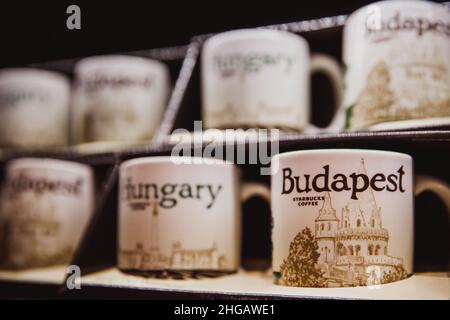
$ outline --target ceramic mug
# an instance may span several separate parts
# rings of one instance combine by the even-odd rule
[[[120,170],[119,195],[118,266],[122,271],[151,274],[152,272],[179,275],[185,273],[206,273],[210,275],[227,273],[236,271],[240,264],[241,202],[255,195],[270,199],[270,193],[267,188],[259,184],[244,184],[240,187],[237,167],[230,162],[211,159],[209,163],[204,163],[205,159],[199,158],[167,157],[148,157],[129,160],[122,163]]]
[[[298,35],[288,32],[268,29],[245,29],[226,32],[212,37],[205,41],[201,56],[202,111],[205,128],[277,128],[297,131],[306,129],[309,125],[310,119],[310,73],[318,71],[322,72],[330,78],[336,98],[336,105],[340,104],[342,86],[340,69],[338,64],[334,59],[324,55],[310,55],[309,48],[307,41]]]
[[[450,123],[450,12],[444,5],[425,1],[382,1],[360,8],[349,17],[344,27],[343,46],[343,57],[346,67],[345,84],[346,88],[343,105],[346,110],[346,127],[351,130],[364,129],[404,128],[418,126]]]
[[[158,61],[139,57],[114,55],[112,56],[99,56],[87,58],[80,61],[75,68],[76,86],[73,98],[72,115],[72,138],[74,143],[101,141],[128,142],[146,140],[150,140],[158,127],[161,120],[170,91],[170,75],[166,65]]]
[[[272,235],[273,249],[272,265],[276,283],[289,286],[308,287],[340,287],[382,284],[404,279],[413,273],[414,225],[414,196],[426,191],[431,191],[437,194],[450,210],[450,189],[446,183],[436,178],[424,176],[413,176],[413,159],[408,155],[396,152],[369,150],[345,149],[297,151],[276,155],[280,170],[273,172],[271,185],[272,199],[273,231]]]
[[[60,160],[32,158],[21,158],[10,161],[6,168],[4,185],[2,191],[0,213],[0,264],[2,268],[15,269],[21,269],[41,267],[69,263],[93,212],[94,206],[94,191],[93,172],[89,166],[73,162]]]
[[[34,69],[18,68],[0,70],[0,146],[9,148],[20,147],[44,147],[63,146],[67,144],[69,131],[69,105],[70,87],[68,79],[64,76],[55,72]]]

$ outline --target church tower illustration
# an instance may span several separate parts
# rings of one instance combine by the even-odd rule
[[[335,242],[334,238],[337,230],[339,221],[336,216],[336,210],[332,206],[330,193],[326,191],[323,205],[319,212],[319,216],[315,220],[315,237],[317,241],[319,248],[320,257],[319,258],[319,263],[327,263],[331,262],[335,260]]]
[[[158,221],[158,215],[159,215],[157,207],[158,205],[156,201],[153,202],[151,217],[152,222],[151,223],[151,244],[150,246],[151,250],[158,250],[159,248],[158,229],[159,228]]]
[[[350,199],[347,204],[342,210],[339,230],[336,235],[336,248],[338,257],[348,256],[353,257],[374,256],[387,255],[389,235],[388,230],[382,227],[381,210],[378,206],[372,188],[367,188],[364,192],[358,193],[358,200]],[[367,175],[364,159],[361,159],[360,168],[358,173]],[[362,258],[349,258],[355,260],[352,262],[358,262]]]
[[[158,229],[159,231],[158,214],[159,216],[158,209],[158,203],[155,199],[152,204],[151,221],[151,229],[150,234],[151,238],[150,249],[150,261],[153,262],[157,262],[159,259],[159,236]]]

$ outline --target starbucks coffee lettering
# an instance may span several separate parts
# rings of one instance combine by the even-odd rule
[[[305,174],[294,175],[292,168],[287,167],[282,169],[283,175],[282,190],[281,194],[289,194],[293,192],[300,193],[308,193],[312,191],[320,193],[333,191],[337,192],[344,191],[351,191],[351,199],[358,200],[358,194],[370,188],[374,191],[403,192],[404,194],[405,190],[403,180],[405,173],[403,166],[400,166],[396,172],[386,173],[377,173],[371,176],[364,173],[360,173],[354,172],[348,175],[341,173],[330,173],[330,165],[324,165],[322,173],[316,174],[317,175]]]

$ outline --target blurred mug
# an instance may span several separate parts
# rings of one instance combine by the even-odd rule
[[[68,141],[69,107],[70,86],[68,81],[63,75],[53,72],[35,69],[16,68],[0,70],[0,147],[49,147],[66,145]]]
[[[324,72],[330,79],[334,90],[336,105],[340,105],[340,100],[342,87],[340,67],[334,59],[323,55],[310,55],[307,41],[301,37],[292,33],[268,29],[245,29],[222,33],[212,37],[205,42],[202,53],[202,86],[203,120],[206,128],[234,128],[238,127],[257,128],[276,128],[296,131],[305,129],[309,126],[310,118],[310,74],[317,71]]]
[[[94,200],[94,190],[93,173],[90,167],[86,165],[67,161],[49,159],[27,158],[22,158],[10,161],[6,168],[5,181],[2,191],[0,213],[0,267],[11,269],[20,269],[41,267],[69,263],[93,212]]]
[[[346,23],[344,31],[343,58],[347,68],[345,79],[346,89],[344,100],[346,111],[346,127],[353,130],[370,128],[379,129],[431,124],[450,124],[450,13],[445,6],[427,1],[382,1],[363,7],[352,14]]]
[[[160,62],[140,57],[116,55],[118,56],[99,56],[83,59],[75,66],[76,86],[73,99],[72,118],[72,138],[74,143],[101,141],[108,141],[127,142],[151,139],[158,127],[162,117],[170,91],[170,76],[167,66]]]
[[[148,157],[129,160],[122,163],[120,171],[119,196],[118,267],[124,271],[149,274],[156,273],[160,275],[166,273],[176,276],[198,274],[218,275],[236,271],[240,265],[241,213],[241,202],[255,195],[270,200],[270,192],[265,186],[255,183],[240,185],[237,166],[230,162],[211,159],[172,157]]]

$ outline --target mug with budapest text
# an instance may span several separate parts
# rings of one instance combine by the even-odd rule
[[[158,127],[161,120],[170,91],[170,79],[168,67],[159,61],[133,56],[111,55],[113,56],[99,56],[83,59],[75,66],[76,86],[73,99],[72,114],[72,140],[76,143],[101,141],[120,142],[131,142],[151,139]]]
[[[69,263],[93,212],[94,200],[94,190],[93,173],[90,167],[86,165],[68,161],[34,158],[22,158],[9,161],[6,168],[4,185],[2,191],[0,213],[0,267],[10,269],[21,269],[41,267]]]
[[[68,80],[64,75],[54,72],[36,69],[16,68],[0,70],[0,147],[12,148],[17,147],[46,147],[63,146],[68,143],[69,125],[69,107],[70,85]]]
[[[148,157],[129,160],[122,163],[120,171],[119,194],[118,266],[121,270],[138,273],[167,272],[171,274],[192,273],[199,274],[217,275],[236,271],[240,264],[241,214],[241,202],[256,194],[269,201],[270,193],[266,187],[255,183],[242,185],[242,190],[239,189],[239,179],[237,166],[230,162],[210,159],[174,157]]]
[[[343,59],[346,66],[345,84],[346,88],[343,105],[346,109],[346,127],[352,130],[363,129],[382,129],[416,127],[431,125],[448,125],[450,121],[450,12],[445,6],[429,1],[381,1],[359,9],[349,17],[344,27],[343,44]]]
[[[343,287],[382,284],[401,280],[413,274],[414,225],[414,196],[426,191],[431,191],[437,194],[450,210],[450,188],[444,181],[431,177],[413,175],[413,160],[409,155],[386,151],[347,149],[296,151],[276,155],[280,168],[273,173],[271,185],[272,199],[273,231],[272,235],[273,249],[272,267],[276,283],[289,286],[308,287]]]
[[[338,63],[331,58],[323,55],[310,55],[309,48],[307,41],[298,35],[288,32],[268,29],[245,29],[226,32],[212,37],[205,42],[202,53],[202,111],[205,128],[277,128],[296,131],[303,130],[309,125],[310,119],[310,73],[318,71],[323,72],[330,78],[335,94],[336,105],[340,105],[341,89],[341,73]]]

